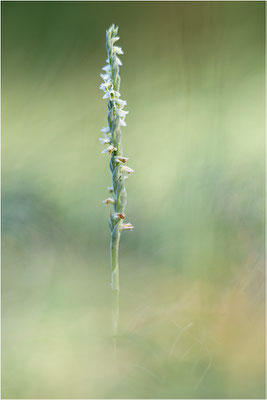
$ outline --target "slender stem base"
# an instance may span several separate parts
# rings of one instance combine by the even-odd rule
[[[117,290],[113,290],[112,293],[112,325],[113,337],[116,338],[117,338],[118,334],[119,320],[119,291]]]
[[[111,275],[112,297],[112,336],[114,352],[114,358],[115,368],[118,369],[117,356],[118,329],[119,325],[119,274],[118,257],[120,234],[120,224],[119,222],[112,232],[111,241]]]
[[[117,338],[118,333],[119,317],[119,274],[118,255],[119,249],[120,231],[120,227],[121,223],[119,221],[112,232],[111,241],[111,275],[112,297],[112,333],[114,338]]]

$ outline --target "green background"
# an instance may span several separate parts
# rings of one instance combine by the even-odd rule
[[[2,310],[2,393],[4,398],[264,398],[264,45],[265,3],[259,2],[2,2],[2,131],[3,135],[2,188],[3,209]],[[121,303],[120,335],[116,365],[113,355],[111,336],[111,302],[108,223],[109,207],[102,204],[111,181],[107,155],[101,155],[100,129],[106,125],[107,105],[99,91],[101,67],[106,63],[105,31],[112,23],[119,24],[123,57],[121,95],[128,103],[127,127],[123,129],[123,145],[134,173],[127,181],[127,221],[135,226],[134,232],[123,232],[120,249]]]

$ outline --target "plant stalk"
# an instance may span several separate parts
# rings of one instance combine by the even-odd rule
[[[119,318],[119,293],[120,289],[119,288],[119,268],[118,259],[119,247],[120,233],[117,235],[111,235],[111,275],[112,297],[112,327],[113,337],[116,338],[118,334]]]
[[[122,139],[121,126],[126,126],[125,118],[129,111],[122,110],[126,104],[126,101],[120,99],[120,81],[119,68],[122,64],[117,55],[123,54],[123,50],[114,43],[120,39],[117,35],[119,28],[112,25],[106,32],[107,64],[103,69],[106,73],[100,74],[104,81],[99,87],[105,92],[103,98],[108,100],[108,127],[101,129],[105,136],[99,140],[108,146],[102,153],[110,153],[110,168],[112,176],[112,186],[109,190],[113,197],[104,200],[104,204],[113,204],[114,209],[114,213],[110,215],[109,224],[111,235],[110,251],[111,255],[111,276],[112,298],[112,327],[114,346],[116,350],[119,322],[119,267],[118,260],[120,236],[122,230],[132,230],[133,227],[131,223],[124,224],[123,221],[125,217],[125,209],[127,198],[125,183],[126,175],[130,175],[134,170],[124,165],[129,158],[122,156]]]

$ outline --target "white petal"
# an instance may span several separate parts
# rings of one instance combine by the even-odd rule
[[[100,141],[102,145],[109,144],[110,142],[110,138],[99,138],[99,142]]]
[[[115,37],[111,39],[111,40],[113,44],[121,38],[117,36],[115,36]]]
[[[129,112],[130,111],[125,111],[121,109],[116,109],[115,111],[117,115],[121,117],[125,117]]]
[[[105,66],[101,69],[104,70],[106,72],[110,71],[111,69],[110,65],[109,64]]]
[[[116,56],[116,61],[119,66],[123,65],[122,64],[121,60]]]
[[[113,145],[109,145],[107,148],[102,151],[102,153],[107,153],[111,154],[112,152],[117,150],[118,149],[113,146]]]
[[[115,101],[117,101],[117,98],[120,97],[120,93],[117,91],[111,90],[107,93],[109,93],[109,96],[110,100]]]
[[[127,102],[121,99],[117,99],[116,102],[117,103],[122,106],[125,107],[123,106],[127,105]]]
[[[113,84],[111,80],[106,81],[108,82],[101,83],[101,84],[99,88],[102,90],[106,91],[112,88]]]
[[[108,198],[102,201],[104,202],[102,203],[107,204],[114,204],[114,202],[115,202],[113,198]]]
[[[123,126],[127,126],[127,125],[124,120],[125,119],[120,118],[120,125]]]
[[[110,131],[109,127],[105,127],[101,129],[101,132],[105,133],[109,133]]]
[[[125,223],[127,224],[122,224],[121,229],[124,230],[128,230],[132,231],[134,227],[133,226],[131,223]]]
[[[105,81],[108,81],[110,78],[111,77],[109,73],[105,73],[107,74],[100,74],[101,78]]]
[[[117,163],[118,162],[126,163],[127,162],[129,158],[127,157],[121,156],[117,156],[116,159]]]
[[[121,170],[123,171],[121,172],[126,172],[124,173],[130,174],[134,172],[134,170],[127,166],[122,166]]]
[[[115,54],[120,54],[120,55],[124,54],[121,47],[115,46],[114,45],[113,50]]]

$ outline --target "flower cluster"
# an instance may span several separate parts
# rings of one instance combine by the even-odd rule
[[[107,48],[108,56],[107,61],[106,59],[107,65],[103,66],[104,73],[101,73],[100,75],[104,82],[100,84],[100,89],[104,91],[103,99],[109,99],[109,108],[113,108],[112,109],[113,118],[119,117],[119,126],[126,126],[125,120],[126,116],[129,112],[123,109],[127,102],[124,100],[120,99],[119,84],[120,86],[120,78],[118,74],[119,68],[122,64],[122,63],[118,56],[119,55],[123,54],[122,48],[113,44],[119,40],[119,38],[117,35],[118,31],[118,27],[112,25],[106,33]],[[100,138],[101,144],[110,144],[111,140],[111,132],[109,127],[101,129],[105,136]],[[109,152],[109,150],[107,151],[104,150],[104,152]]]
[[[104,91],[103,99],[108,99],[108,126],[100,130],[103,134],[99,141],[106,147],[101,153],[107,153],[111,156],[110,161],[110,167],[112,175],[112,187],[107,188],[113,197],[110,197],[102,202],[106,204],[112,204],[114,208],[114,213],[110,218],[110,227],[113,238],[115,231],[132,230],[133,226],[129,223],[122,225],[122,221],[125,217],[124,211],[126,203],[125,179],[135,171],[126,165],[128,158],[122,155],[121,131],[121,127],[126,125],[125,119],[128,112],[123,109],[127,102],[121,99],[120,91],[120,84],[119,67],[123,64],[118,56],[123,54],[122,48],[114,44],[119,40],[118,33],[118,28],[113,25],[106,31],[107,63],[102,69],[105,72],[100,74],[103,80],[99,88]],[[119,241],[119,237],[116,239]]]

